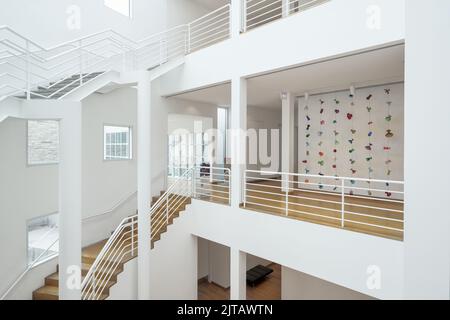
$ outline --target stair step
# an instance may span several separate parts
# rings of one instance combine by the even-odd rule
[[[59,287],[47,285],[40,288],[33,292],[33,300],[59,300]]]

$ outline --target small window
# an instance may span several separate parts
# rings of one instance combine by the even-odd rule
[[[59,125],[58,121],[53,121],[31,120],[27,122],[27,161],[28,165],[36,165],[57,164],[59,160]]]
[[[104,126],[104,160],[127,160],[132,159],[132,132],[131,127],[111,126]]]
[[[46,216],[32,219],[27,222],[28,250],[28,264],[30,265],[39,263],[58,254],[59,250],[59,245],[58,241],[59,235],[59,227],[58,214],[57,213]]]
[[[104,0],[104,5],[109,8],[129,18],[132,18],[132,0]]]

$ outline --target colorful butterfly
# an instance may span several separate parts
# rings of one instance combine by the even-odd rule
[[[392,138],[394,135],[391,129],[387,130],[387,132],[385,136],[388,138]]]

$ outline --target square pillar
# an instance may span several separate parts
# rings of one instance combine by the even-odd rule
[[[151,205],[151,197],[152,193],[151,188],[151,82],[149,74],[145,71],[141,76],[138,82],[137,101],[137,115],[138,123],[137,134],[138,138],[137,151],[137,173],[138,193],[137,197],[138,207],[138,300],[150,300],[150,261],[151,239],[151,219],[150,215]]]
[[[60,140],[59,149],[59,255],[58,259],[59,267],[59,300],[81,300],[81,276],[82,228],[82,110],[81,105],[75,106],[60,120],[59,125]]]
[[[450,151],[447,145],[447,140],[450,135],[450,111],[447,94],[450,81],[450,67],[448,58],[450,54],[450,45],[447,39],[450,28],[450,1],[436,0],[427,1],[426,6],[421,0],[407,0],[406,5],[406,25],[405,96],[405,235],[404,239],[405,259],[405,299],[450,299],[450,217],[448,206],[450,171],[447,165],[450,161]]]
[[[243,78],[237,77],[232,79],[231,106],[231,128],[229,133],[231,144],[231,168],[232,172],[231,177],[231,202],[233,207],[238,208],[244,199],[244,190],[245,180],[244,182],[247,158],[247,87],[247,80]]]
[[[282,173],[294,173],[294,158],[295,160],[294,151],[295,151],[294,146],[295,118],[295,98],[292,93],[286,92],[281,93],[282,107]],[[292,181],[294,177],[287,175],[282,175],[282,192],[288,192],[292,189],[293,185]]]
[[[230,248],[230,300],[246,300],[246,253],[239,250],[235,248]]]

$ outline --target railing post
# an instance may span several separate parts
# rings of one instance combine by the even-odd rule
[[[83,83],[83,59],[82,44],[82,40],[79,40],[79,58],[80,76],[80,87]]]
[[[131,229],[132,227],[131,232],[131,255],[133,256],[135,255],[134,250],[135,252],[134,237],[135,220],[134,216],[132,219]]]
[[[160,49],[159,52],[159,65],[162,65],[163,63],[163,40],[162,35],[159,42]]]
[[[341,184],[341,227],[344,228],[345,226],[345,181],[346,180],[342,179]]]
[[[286,189],[286,194],[285,192],[286,196],[285,201],[285,206],[286,216],[289,216],[289,189]]]
[[[96,280],[95,275],[95,271],[94,269],[93,276],[92,284],[93,288],[93,293],[94,299],[92,300],[95,300],[96,294]]]
[[[124,43],[122,46],[122,72],[125,72],[126,70],[126,49]]]
[[[241,20],[241,32],[243,33],[247,31],[247,0],[242,0],[241,3],[241,13],[242,11]],[[230,12],[230,20],[231,18],[231,8],[229,8]]]
[[[26,42],[26,94],[27,100],[30,100],[31,98],[31,77],[30,72],[31,74],[30,65],[30,45],[28,39]]]
[[[169,224],[169,206],[168,202],[169,200],[169,196],[167,193],[166,198],[166,223],[168,227]]]
[[[247,192],[247,188],[246,190],[247,184],[247,172],[248,171],[244,170],[243,181],[243,188],[242,186],[243,194],[243,204],[244,208],[246,208]],[[230,206],[231,204],[231,176],[230,174],[229,181],[229,188]]]
[[[191,51],[191,24],[188,24],[187,27],[186,45],[186,54],[189,54]]]

